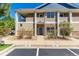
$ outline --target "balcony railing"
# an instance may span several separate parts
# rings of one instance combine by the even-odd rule
[[[72,21],[75,22],[79,22],[79,17],[72,17]]]
[[[55,22],[56,19],[54,18],[48,18],[44,21],[49,22]]]
[[[27,17],[26,20],[26,22],[33,22],[34,17]]]
[[[37,23],[44,23],[45,19],[44,17],[37,17]]]
[[[67,21],[68,21],[68,17],[59,17],[60,22]]]

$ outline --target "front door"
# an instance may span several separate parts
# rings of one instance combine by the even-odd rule
[[[37,35],[43,35],[44,33],[44,28],[42,27],[37,27]]]

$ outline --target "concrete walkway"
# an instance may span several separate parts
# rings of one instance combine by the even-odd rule
[[[17,40],[15,39],[14,41],[13,37],[9,36],[4,38],[5,43],[13,44],[17,46],[31,48],[35,48],[33,47],[38,48],[42,48],[40,47],[45,48],[52,48],[50,47],[55,48],[79,48],[79,40],[77,39],[71,38],[73,39],[68,40],[60,39],[56,39],[46,40],[42,40],[40,37],[40,40],[36,40],[24,39]]]

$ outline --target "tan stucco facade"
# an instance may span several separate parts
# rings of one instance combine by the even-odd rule
[[[33,10],[29,11],[31,10],[24,10],[24,13],[23,10],[21,12],[20,10],[16,12],[18,13],[18,12],[22,14],[23,15],[31,13],[34,14],[32,16],[28,17],[25,18],[25,22],[17,22],[19,21],[15,22],[19,25],[15,26],[17,27],[17,29],[16,33],[21,26],[22,23],[22,26],[26,31],[33,30],[33,34],[37,35],[37,33],[38,27],[37,29],[38,25],[39,24],[43,24],[44,25],[43,28],[44,32],[43,30],[44,33],[43,36],[47,35],[47,28],[50,27],[54,27],[54,29],[56,29],[58,33],[59,36],[60,32],[59,34],[60,30],[59,25],[62,21],[65,21],[70,22],[72,27],[73,27],[72,37],[76,36],[77,35],[78,37],[79,31],[79,12],[77,8],[77,10],[73,9],[69,9],[69,11],[67,10],[62,10],[64,11],[60,10],[51,10],[51,12],[56,12],[57,14],[55,18],[47,18],[46,14],[44,14],[44,17],[39,17],[41,18],[37,17],[38,12],[39,13],[43,13],[47,11],[48,10],[35,10],[37,11]],[[62,13],[64,13],[64,17],[60,17],[61,12]],[[18,18],[18,20],[19,20],[19,19]]]
[[[29,23],[23,23],[18,23],[18,29],[23,28],[27,31],[33,30],[33,24]],[[21,25],[21,24],[22,24],[22,28]]]

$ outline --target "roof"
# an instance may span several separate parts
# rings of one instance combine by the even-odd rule
[[[51,9],[49,8],[54,9],[79,9],[79,6],[78,5],[79,3],[45,3],[43,4],[42,4],[36,7],[37,8],[31,8],[33,9],[29,8],[31,9],[26,9],[26,7],[25,10],[30,10],[41,9]],[[20,10],[24,10],[24,9],[17,9],[14,11]]]
[[[75,12],[79,12],[79,6],[77,5],[75,4],[77,3],[46,3],[42,4],[36,7],[37,8],[27,9],[18,9],[16,10],[17,12],[22,14],[29,13],[40,12],[42,12],[45,11],[43,12],[50,11],[48,12],[53,11],[57,12],[55,11],[66,12],[70,11]],[[51,9],[50,10],[50,8],[51,8]],[[26,11],[27,11],[27,12],[26,13]]]
[[[36,7],[35,9],[44,9],[45,8],[46,9],[47,8],[48,9],[48,8],[56,8],[57,9],[57,8],[62,8],[62,9],[65,9],[66,8],[66,9],[78,9],[79,7],[78,5],[76,5],[76,3],[46,3]],[[53,7],[51,7],[52,5]],[[78,4],[78,3],[77,4]]]

